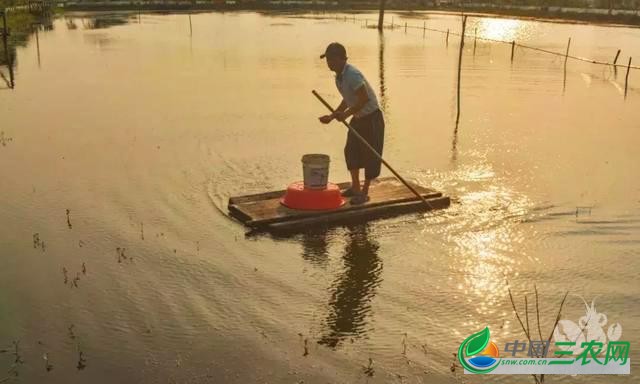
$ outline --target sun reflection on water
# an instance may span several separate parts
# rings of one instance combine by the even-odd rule
[[[488,18],[483,18],[478,20],[477,29],[478,27],[478,36],[482,36],[484,38],[506,41],[516,40],[528,35],[528,29],[526,24],[520,20]]]
[[[450,244],[451,263],[450,268],[455,280],[455,286],[479,314],[497,314],[498,304],[505,299],[505,278],[517,276],[518,265],[524,261],[526,252],[523,245],[525,238],[523,230],[519,224],[532,210],[533,202],[526,196],[513,189],[505,180],[496,175],[490,164],[482,162],[474,166],[458,169],[449,176],[457,180],[457,196],[459,203],[452,206],[457,216],[455,227],[449,227],[447,237]]]

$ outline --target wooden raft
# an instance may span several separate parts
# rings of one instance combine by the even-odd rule
[[[410,183],[429,203],[431,207],[426,207],[410,190],[399,181],[392,177],[378,179],[371,184],[369,192],[370,199],[367,203],[360,205],[350,205],[348,198],[346,204],[339,208],[334,210],[312,211],[291,209],[281,204],[279,199],[285,194],[284,190],[234,197],[229,198],[228,208],[231,215],[254,230],[277,231],[300,231],[313,226],[342,224],[365,221],[384,217],[388,217],[415,212],[447,208],[450,204],[450,198],[437,191]],[[337,184],[342,189],[349,187],[350,182]]]

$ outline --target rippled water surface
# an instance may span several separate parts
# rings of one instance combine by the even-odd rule
[[[622,324],[622,339],[631,341],[632,374],[639,369],[640,273],[640,72],[632,70],[625,100],[623,70],[569,60],[565,78],[563,58],[517,47],[511,63],[511,45],[478,40],[474,49],[473,34],[563,52],[570,36],[572,55],[610,61],[621,48],[621,63],[640,55],[640,30],[634,29],[469,17],[462,75],[460,124],[455,128],[455,94],[459,36],[419,29],[387,29],[382,36],[369,27],[376,15],[360,13],[357,20],[337,20],[331,15],[283,15],[248,13],[205,13],[188,15],[184,14],[68,14],[15,50],[15,88],[0,91],[0,351],[0,381],[15,360],[13,341],[19,341],[18,381],[33,383],[205,383],[532,382],[532,377],[470,377],[449,369],[462,339],[488,325],[498,346],[524,337],[513,313],[507,289],[507,280],[522,314],[526,294],[532,327],[537,335],[534,286],[539,290],[540,333],[548,337],[564,292],[570,291],[562,317],[576,322],[586,312],[583,299],[607,315],[610,324]],[[340,125],[321,126],[316,118],[326,112],[309,91],[316,89],[334,105],[340,102],[330,73],[318,56],[329,41],[344,42],[351,62],[361,69],[379,94],[387,123],[385,157],[405,177],[449,194],[454,204],[447,210],[306,233],[289,238],[245,237],[245,229],[225,214],[229,196],[279,189],[301,177],[300,156],[317,151],[331,155],[331,181],[348,180],[342,158],[345,133]],[[396,24],[459,31],[459,16],[389,14]],[[600,382],[593,377],[547,377],[547,382]],[[634,382],[634,375],[607,378],[614,383]]]

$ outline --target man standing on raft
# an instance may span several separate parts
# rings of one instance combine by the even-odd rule
[[[375,94],[368,82],[359,70],[347,62],[346,49],[340,44],[335,42],[328,45],[325,51],[319,58],[326,58],[326,62],[329,69],[336,73],[336,87],[344,99],[332,114],[319,117],[320,122],[327,125],[334,119],[342,121],[353,115],[350,125],[382,156],[384,137],[384,119]],[[343,192],[342,196],[351,197],[351,204],[363,204],[369,200],[368,192],[371,181],[379,176],[381,169],[381,161],[354,135],[349,131],[344,151],[347,168],[351,172],[352,186]],[[360,186],[359,171],[364,168],[365,181],[362,187]]]

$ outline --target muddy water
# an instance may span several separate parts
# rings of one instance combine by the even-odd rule
[[[463,59],[461,121],[455,130],[455,90],[458,38],[431,31],[397,28],[381,35],[366,27],[376,16],[360,14],[356,22],[315,15],[292,16],[237,13],[192,15],[192,33],[187,15],[122,14],[67,14],[15,52],[15,89],[0,91],[0,350],[0,381],[15,361],[13,340],[24,363],[16,365],[21,382],[161,383],[483,382],[484,377],[462,377],[460,368],[451,373],[452,356],[464,338],[488,325],[498,346],[524,337],[512,311],[506,280],[522,313],[526,294],[536,335],[534,284],[539,291],[541,333],[548,337],[563,293],[570,291],[562,317],[576,322],[585,312],[584,299],[609,318],[603,329],[617,322],[623,326],[622,340],[631,341],[632,373],[637,370],[639,329],[640,161],[640,73],[632,71],[626,101],[623,94],[625,72],[570,60],[565,78],[562,59],[517,47],[513,63],[509,45],[492,42],[468,40]],[[245,237],[245,229],[225,215],[228,196],[278,189],[301,177],[300,155],[319,151],[331,155],[331,181],[347,180],[342,158],[345,133],[340,125],[321,126],[315,118],[325,112],[309,91],[316,89],[334,105],[339,102],[332,75],[318,56],[329,41],[345,43],[351,62],[361,69],[379,94],[387,122],[385,156],[405,177],[448,193],[455,203],[448,210],[302,234],[291,238]],[[467,27],[478,35],[563,52],[570,36],[572,54],[608,61],[622,48],[620,63],[640,55],[640,30],[472,17]],[[461,27],[458,17],[429,15],[427,28],[456,31]],[[396,24],[423,25],[424,14],[390,15]],[[561,377],[547,381],[598,382],[598,377]],[[500,382],[534,381],[529,377],[498,377]],[[611,383],[633,382],[633,376],[610,377]]]

